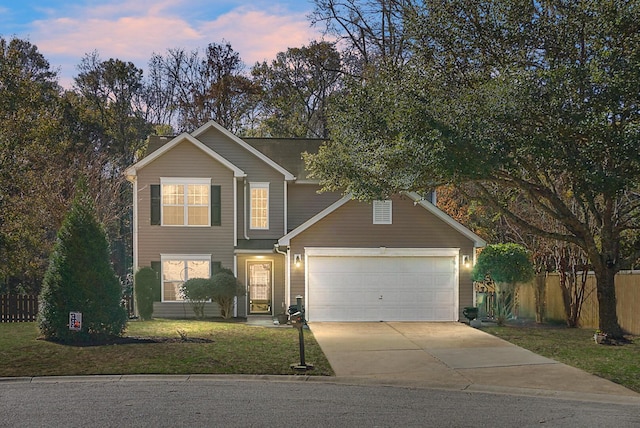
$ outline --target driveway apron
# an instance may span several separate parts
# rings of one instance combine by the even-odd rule
[[[462,323],[448,322],[348,322],[319,322],[309,324],[311,330],[339,379],[343,381],[422,387],[545,395],[559,395],[598,399],[620,397],[640,403],[640,395],[626,388],[580,370],[541,356]]]

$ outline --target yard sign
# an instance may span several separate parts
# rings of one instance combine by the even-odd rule
[[[69,317],[69,329],[75,331],[79,331],[81,330],[82,322],[82,313],[78,312],[70,312]]]

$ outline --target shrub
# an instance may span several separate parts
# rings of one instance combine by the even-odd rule
[[[498,283],[513,284],[517,282],[525,282],[531,280],[534,274],[533,264],[528,253],[524,247],[520,245],[512,243],[498,244],[488,245],[480,254],[472,272],[473,281],[484,281],[487,275],[494,281]]]
[[[211,299],[219,305],[220,311],[222,318],[227,319],[232,317],[234,301],[236,296],[243,296],[245,293],[244,287],[239,283],[231,270],[223,268],[211,278],[212,286],[212,290]]]
[[[529,254],[523,246],[512,243],[488,245],[480,254],[472,272],[472,278],[476,281],[486,281],[487,278],[496,283],[495,315],[499,325],[503,325],[506,320],[512,313],[517,304],[516,283],[529,281],[533,278],[534,270]]]
[[[153,314],[154,286],[159,281],[158,276],[156,271],[149,267],[143,267],[135,274],[134,281],[134,288],[137,310],[141,320],[150,320]]]
[[[181,291],[190,304],[197,318],[204,318],[204,305],[208,300],[212,299],[213,289],[212,279],[200,278],[194,278],[188,280],[182,284]]]
[[[121,304],[122,290],[118,279],[110,263],[109,245],[102,225],[96,220],[93,202],[84,184],[80,183],[77,187],[76,194],[69,211],[58,233],[57,238],[43,282],[43,286],[40,296],[38,323],[41,332],[45,338],[63,342],[90,341],[121,335],[126,326],[127,312]],[[69,313],[73,312],[82,312],[82,326],[80,331],[69,330]]]

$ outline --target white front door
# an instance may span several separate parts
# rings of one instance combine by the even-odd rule
[[[252,314],[271,314],[272,298],[272,261],[247,261],[249,312]]]

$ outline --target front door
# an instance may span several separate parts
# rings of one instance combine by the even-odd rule
[[[249,312],[252,314],[271,314],[272,278],[272,263],[261,261],[249,261],[247,270],[248,272],[248,284]]]

